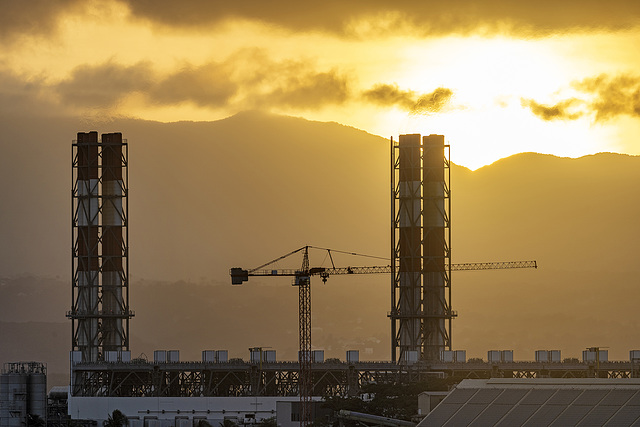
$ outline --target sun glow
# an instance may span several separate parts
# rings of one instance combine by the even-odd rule
[[[396,68],[398,86],[431,92],[435,86],[450,88],[454,93],[449,106],[440,113],[426,116],[414,115],[396,110],[387,112],[386,124],[392,122],[399,133],[444,134],[452,145],[451,157],[454,162],[475,169],[516,153],[530,151],[576,157],[603,150],[604,141],[610,140],[612,132],[601,126],[594,126],[587,117],[575,121],[557,120],[547,121],[535,116],[522,105],[522,100],[531,98],[552,104],[571,90],[569,86],[577,71],[552,46],[540,41],[514,40],[501,38],[487,39],[450,38],[405,48],[403,67]]]

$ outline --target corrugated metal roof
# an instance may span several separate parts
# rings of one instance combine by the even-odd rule
[[[418,427],[469,425],[476,426],[600,426],[604,425],[629,426],[640,424],[640,381],[635,379],[491,379],[489,380],[464,380],[429,414],[425,417]]]

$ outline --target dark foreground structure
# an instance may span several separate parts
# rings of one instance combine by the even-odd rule
[[[298,392],[299,364],[295,362],[252,362],[234,361],[218,363],[194,362],[159,363],[134,360],[130,362],[109,362],[77,363],[73,365],[73,380],[72,396],[135,397],[205,397],[296,396]],[[393,384],[448,379],[453,383],[472,378],[478,379],[501,378],[640,378],[640,364],[632,362],[570,362],[566,363],[518,362],[493,363],[487,362],[419,363],[409,366],[402,366],[392,362],[342,362],[335,360],[312,364],[313,384],[313,396],[357,396],[367,384]]]

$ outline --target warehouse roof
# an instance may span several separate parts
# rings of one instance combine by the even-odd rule
[[[543,378],[541,379],[500,379],[464,380],[430,413],[420,422],[419,427],[468,425],[475,426],[491,426],[495,425],[510,426],[577,426],[600,425],[632,426],[637,420],[640,426],[640,379],[559,379]]]

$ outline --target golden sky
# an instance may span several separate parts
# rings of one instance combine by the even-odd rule
[[[313,3],[284,0],[269,1],[149,0],[0,0],[0,112],[23,111],[31,114],[76,116],[87,122],[125,116],[161,121],[218,120],[245,110],[261,110],[324,121],[334,121],[386,137],[407,133],[443,133],[452,147],[452,161],[474,169],[511,154],[531,151],[573,157],[604,151],[640,155],[640,3],[636,0],[548,0],[524,2],[508,0],[479,1],[457,0],[435,2],[408,0],[325,1]]]

